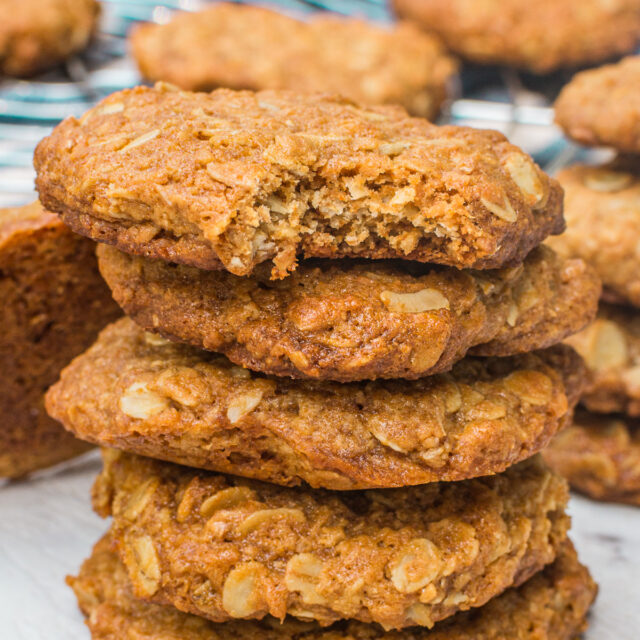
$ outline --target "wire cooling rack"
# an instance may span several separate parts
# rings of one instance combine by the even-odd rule
[[[126,35],[133,24],[142,21],[167,22],[175,11],[195,11],[206,5],[207,0],[102,0],[103,14],[99,30],[92,45],[57,69],[30,81],[4,79],[0,84],[0,206],[14,206],[34,200],[32,157],[37,142],[49,133],[54,125],[66,116],[82,114],[94,103],[113,92],[143,82],[127,52]],[[552,102],[561,86],[571,78],[569,72],[540,77],[518,73],[513,70],[488,67],[465,67],[461,77],[452,88],[452,98],[443,110],[441,121],[498,129],[532,154],[550,172],[586,153],[568,143],[553,124]],[[328,10],[351,15],[358,15],[382,22],[389,22],[393,18],[385,0],[274,0],[263,4],[299,16],[318,10]]]

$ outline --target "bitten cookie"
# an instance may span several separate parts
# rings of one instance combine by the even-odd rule
[[[631,416],[640,417],[640,311],[628,308],[602,304],[596,321],[584,331],[568,339],[567,342],[576,349],[585,360],[589,370],[587,386],[580,401],[591,411],[601,413],[625,413]]]
[[[558,177],[565,190],[565,214],[567,222],[567,232],[556,238],[550,238],[547,243],[563,257],[581,258],[595,269],[603,283],[605,301],[631,304],[640,307],[640,164],[636,159],[627,158],[603,167],[574,166],[560,172]]]
[[[38,202],[25,207],[0,210],[0,299],[2,303],[2,329],[0,339],[0,477],[17,477],[64,460],[85,451],[89,445],[72,437],[47,415],[44,409],[44,391],[57,379],[61,368],[90,345],[102,327],[121,314],[98,272],[93,243],[70,232],[55,215],[42,209]]]
[[[412,114],[433,119],[447,94],[447,83],[456,70],[456,65],[437,38],[408,23],[380,26],[370,22],[320,13],[302,21],[260,7],[226,3],[220,3],[198,12],[177,14],[167,25],[145,24],[135,29],[131,38],[132,51],[143,75],[151,81],[166,81],[187,90],[208,91],[221,87],[236,89],[293,89],[300,92],[333,92],[366,104],[401,104]]]
[[[129,575],[136,596],[219,622],[236,619],[284,618],[287,614],[326,625],[341,619],[376,622],[389,629],[417,625],[429,627],[459,611],[479,607],[512,586],[518,586],[554,560],[565,539],[569,520],[564,511],[568,495],[565,481],[548,470],[537,456],[496,476],[469,481],[372,492],[334,492],[288,489],[233,477],[207,473],[110,450],[105,452],[105,467],[94,486],[94,506],[102,516],[113,515],[111,534]]]
[[[569,418],[582,389],[583,364],[574,351],[565,346],[509,358],[467,358],[456,365],[450,374],[433,376],[413,381],[384,381],[343,384],[264,377],[232,365],[226,358],[146,334],[127,318],[104,330],[96,344],[71,364],[47,395],[48,412],[79,437],[100,444],[185,464],[292,486],[304,481],[316,487],[343,489],[399,486],[445,480],[456,480],[499,472],[540,450]]]
[[[547,463],[558,473],[567,478],[573,488],[597,500],[625,503],[640,506],[640,424],[638,420],[626,419],[622,417],[592,414],[581,412],[576,415],[574,424],[560,433],[544,453]]]
[[[590,145],[610,146],[623,152],[640,154],[640,122],[638,115],[640,108],[640,56],[627,57],[620,62],[577,74],[570,83],[565,86],[555,104],[556,120],[568,136],[580,143]]]
[[[0,74],[12,76],[30,76],[54,66],[86,46],[95,28],[100,11],[100,4],[94,0],[0,0]]]
[[[100,269],[116,300],[135,322],[166,337],[225,354],[236,364],[273,375],[346,381],[383,378],[416,378],[448,370],[476,344],[484,355],[510,355],[551,346],[586,326],[595,316],[601,287],[596,276],[581,260],[560,261],[548,247],[536,248],[519,267],[497,271],[462,271],[405,262],[304,261],[290,277],[272,282],[260,267],[252,277],[238,277],[223,271],[210,271],[132,256],[102,244],[98,251]]]
[[[298,253],[310,257],[402,258],[469,268],[494,268],[518,263],[549,234],[564,230],[561,187],[500,133],[460,127],[438,127],[422,119],[410,118],[401,107],[363,108],[339,98],[279,91],[241,92],[220,89],[209,94],[175,91],[161,86],[154,89],[140,87],[115,93],[79,119],[68,118],[38,145],[34,160],[41,199],[75,231],[129,252],[210,269],[223,268],[245,277],[261,262],[273,260],[273,277],[282,277],[295,268]]]
[[[413,19],[428,31],[438,34],[450,50],[472,62],[510,65],[541,73],[549,72],[562,67],[592,64],[632,51],[640,40],[640,0],[614,0],[608,3],[597,0],[540,0],[533,2],[526,0],[451,0],[392,0],[400,17]]]
[[[580,564],[571,543],[567,542],[560,550],[556,561],[518,588],[509,589],[480,608],[458,614],[428,630],[423,627],[401,632],[385,631],[379,626],[355,622],[337,623],[325,629],[317,625],[288,618],[283,622],[270,618],[259,621],[237,621],[218,624],[182,612],[172,607],[153,604],[134,598],[126,570],[115,553],[111,551],[111,539],[107,536],[96,544],[92,554],[83,564],[77,577],[69,577],[67,581],[74,591],[94,640],[121,640],[125,638],[148,638],[156,640],[494,640],[508,638],[547,640],[571,640],[587,628],[586,614],[598,590],[586,567]]]

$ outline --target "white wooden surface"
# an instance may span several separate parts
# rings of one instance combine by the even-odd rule
[[[77,609],[72,592],[64,583],[64,576],[74,572],[107,526],[90,508],[89,489],[99,466],[93,453],[87,457],[56,473],[48,473],[29,481],[8,484],[0,488],[0,640],[88,640],[89,636]],[[599,597],[591,618],[591,628],[584,640],[640,640],[640,509],[598,504],[574,496],[571,510],[574,523],[572,536],[584,562],[588,564],[601,587]]]

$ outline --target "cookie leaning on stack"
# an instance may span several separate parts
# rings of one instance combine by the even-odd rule
[[[564,258],[582,258],[596,269],[603,282],[603,298],[596,322],[583,332],[567,340],[584,356],[589,369],[589,380],[582,403],[588,411],[581,413],[573,427],[562,434],[549,452],[548,461],[568,478],[574,487],[595,498],[640,505],[640,468],[637,418],[640,414],[640,232],[640,129],[637,116],[640,105],[640,57],[630,57],[619,63],[579,74],[562,92],[556,104],[556,118],[569,137],[586,144],[604,144],[615,147],[622,155],[609,164],[599,167],[573,166],[558,175],[566,191],[565,208],[568,228],[565,234],[548,242]]]
[[[85,443],[71,436],[46,414],[44,407],[44,392],[57,378],[62,368],[89,346],[103,327],[121,315],[98,272],[93,243],[70,232],[56,216],[36,202],[26,206],[0,210],[0,296],[3,306],[3,330],[0,339],[0,360],[3,364],[0,376],[0,477],[17,477],[57,463],[83,452],[88,448]]]
[[[172,634],[183,624],[198,633],[260,635],[270,616],[288,620],[273,637],[296,635],[294,618],[330,625],[333,637],[385,637],[375,623],[390,630],[419,625],[425,638],[449,631],[468,638],[471,618],[490,632],[510,623],[512,607],[530,597],[520,623],[543,638],[570,638],[580,631],[596,589],[567,544],[566,485],[535,455],[570,418],[582,386],[583,366],[571,348],[555,344],[592,321],[599,294],[597,279],[581,260],[562,260],[537,244],[563,229],[561,189],[522,152],[497,133],[431,125],[396,108],[364,108],[342,99],[280,92],[180,92],[161,87],[116,93],[78,120],[68,119],[38,146],[35,159],[41,197],[78,231],[110,245],[100,249],[101,268],[117,299],[131,316],[106,329],[93,347],[74,361],[48,393],[48,410],[75,434],[106,447],[102,472],[94,487],[94,509],[113,518],[111,530],[74,584],[96,639],[109,632],[94,618],[108,606],[104,624],[135,631],[147,606],[153,632]],[[576,593],[576,607],[559,628],[547,602],[566,612],[567,589]],[[87,580],[98,588],[89,606]],[[310,637],[325,637],[314,624]]]

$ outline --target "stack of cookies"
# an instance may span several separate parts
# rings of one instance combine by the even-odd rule
[[[128,317],[106,328],[92,348],[69,365],[47,396],[47,410],[77,436],[104,446],[104,467],[93,489],[94,508],[113,524],[77,577],[70,579],[94,637],[367,639],[407,637],[392,631],[412,626],[411,638],[573,638],[581,629],[596,588],[567,540],[566,484],[535,455],[570,418],[584,380],[581,360],[569,346],[557,344],[593,319],[600,291],[597,279],[580,259],[562,260],[540,242],[563,228],[561,187],[499,133],[433,125],[396,107],[365,108],[341,98],[281,91],[188,93],[164,85],[115,93],[78,120],[70,117],[37,147],[35,160],[41,197],[73,230],[98,240],[100,270]]]
[[[574,426],[559,436],[549,454],[548,461],[579,490],[595,498],[640,505],[640,336],[640,118],[640,57],[630,57],[617,64],[578,74],[561,95],[556,104],[557,120],[570,137],[583,144],[613,146],[620,154],[614,161],[602,167],[572,166],[558,176],[566,191],[567,232],[549,244],[564,257],[582,258],[596,269],[603,282],[603,296],[597,320],[592,326],[569,341],[584,357],[590,370],[588,386],[582,401],[585,410],[578,414]]]

